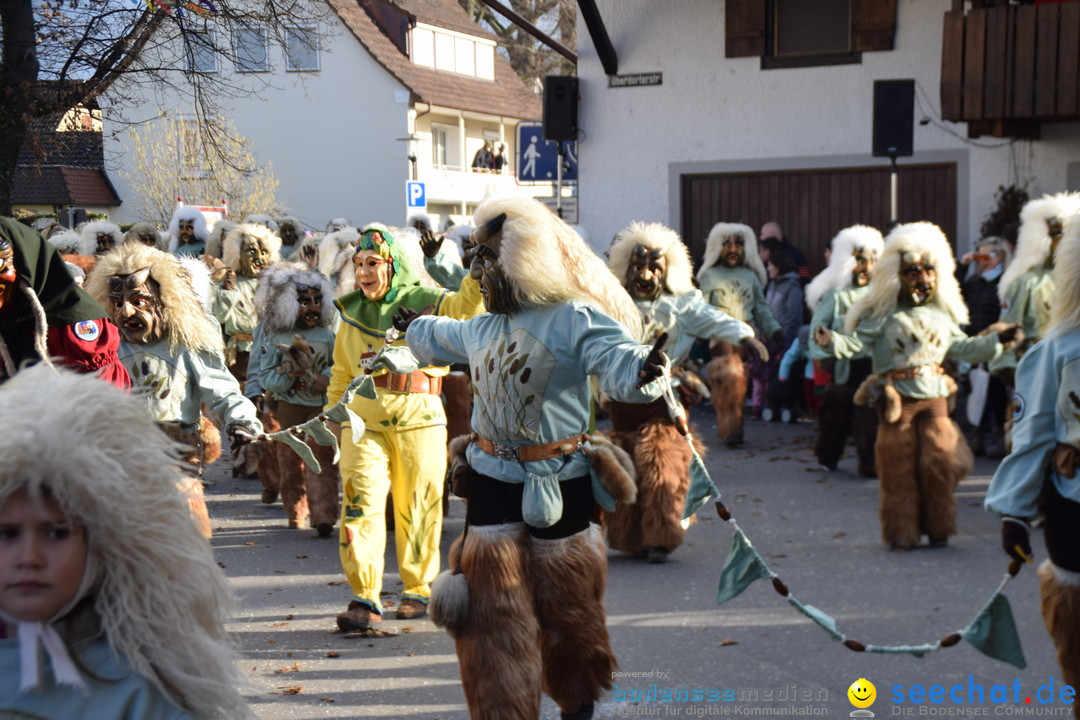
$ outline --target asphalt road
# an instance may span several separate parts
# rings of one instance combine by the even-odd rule
[[[1053,648],[1039,616],[1035,569],[1027,566],[1007,588],[1028,665],[1022,670],[984,656],[965,642],[921,656],[853,653],[792,608],[763,580],[723,606],[715,603],[717,582],[733,533],[708,505],[669,562],[660,566],[610,553],[607,605],[609,630],[620,665],[617,690],[598,703],[596,717],[730,717],[846,716],[854,709],[847,697],[848,686],[861,677],[875,684],[878,697],[870,709],[878,717],[1050,715],[1068,717],[1070,706],[1059,703],[1062,683]],[[818,470],[811,453],[813,425],[747,422],[747,444],[735,450],[725,449],[716,436],[711,411],[696,409],[693,418],[708,448],[707,464],[737,522],[796,597],[833,616],[844,635],[877,645],[915,645],[935,641],[967,624],[1002,580],[1007,561],[998,546],[998,521],[981,510],[981,500],[995,464],[982,458],[958,490],[960,534],[945,548],[893,553],[881,543],[876,513],[878,482],[856,477],[854,457],[845,457],[834,474]],[[261,506],[259,480],[232,480],[226,459],[210,469],[207,498],[214,524],[213,551],[235,584],[238,600],[231,627],[241,648],[252,706],[261,718],[467,718],[452,640],[429,621],[384,620],[380,637],[348,637],[337,632],[334,619],[351,597],[340,571],[336,538],[319,539],[313,530],[288,530],[280,504]],[[462,530],[464,504],[454,498],[444,528],[443,551]],[[390,540],[384,588],[386,601],[396,602],[401,588]],[[944,702],[919,697],[916,685],[929,693],[933,684],[944,687]],[[687,700],[664,702],[648,700],[655,693],[685,693]],[[541,718],[559,718],[557,707],[545,697]],[[1032,537],[1038,561],[1045,557],[1040,531]],[[1044,699],[1052,681],[1056,702],[1042,705]]]

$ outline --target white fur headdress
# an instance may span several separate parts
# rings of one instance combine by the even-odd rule
[[[1047,334],[1058,335],[1077,330],[1080,326],[1080,214],[1074,214],[1065,221],[1063,236],[1056,251],[1054,271],[1056,288]]]
[[[345,217],[336,217],[327,222],[326,233],[330,234],[349,227],[354,227],[352,221]]]
[[[355,276],[350,265],[360,233],[355,227],[348,226],[339,230],[325,235],[319,243],[319,269],[327,278],[336,279],[336,285],[334,289],[334,297],[340,296],[355,289]]]
[[[301,285],[317,288],[323,297],[320,325],[328,327],[332,324],[334,317],[334,309],[329,281],[317,270],[309,268],[303,263],[281,262],[271,266],[260,274],[255,300],[256,309],[265,335],[291,331],[295,326],[299,309],[296,286]]]
[[[665,290],[673,295],[682,295],[694,289],[689,250],[675,231],[659,223],[649,223],[633,222],[618,233],[609,249],[608,265],[614,275],[624,282],[627,270],[634,248],[638,246],[645,246],[649,251],[660,250],[667,262]]]
[[[117,275],[127,275],[150,267],[150,276],[160,287],[161,311],[163,335],[171,349],[182,346],[198,351],[223,352],[220,328],[207,313],[193,286],[192,273],[173,255],[139,244],[122,244],[99,258],[93,270],[86,279],[85,290],[104,307],[110,307],[108,278]]]
[[[875,261],[880,257],[884,243],[882,235],[877,229],[863,225],[854,225],[840,231],[831,242],[831,252],[828,266],[809,283],[805,290],[805,303],[811,311],[815,311],[822,297],[830,290],[846,290],[852,286],[856,251],[870,255]]]
[[[926,221],[897,225],[885,239],[881,256],[869,284],[867,293],[861,296],[849,309],[845,317],[845,328],[848,333],[854,329],[863,313],[869,310],[873,318],[882,318],[893,313],[898,306],[901,287],[900,274],[905,262],[905,255],[922,257],[936,269],[936,287],[929,304],[949,314],[958,325],[966,325],[969,321],[968,311],[955,276],[955,262],[951,248],[944,234],[937,225]]]
[[[469,238],[474,228],[472,225],[455,225],[448,230],[445,236],[457,245],[457,249],[458,257],[463,259],[464,255],[463,245],[465,240]]]
[[[278,231],[279,227],[278,223],[268,214],[250,214],[241,221],[241,224],[254,224],[261,225],[276,233]]]
[[[270,256],[268,265],[280,261],[280,252],[281,240],[267,227],[260,224],[241,223],[227,232],[223,241],[223,253],[222,260],[226,266],[235,271],[239,269],[239,261],[244,239],[249,238],[257,240],[268,250]]]
[[[179,246],[179,224],[181,220],[189,220],[193,222],[193,231],[195,239],[205,242],[208,237],[208,233],[206,220],[201,211],[192,206],[186,205],[177,207],[172,217],[169,227],[169,252],[175,252]]]
[[[514,286],[517,298],[523,305],[549,305],[571,300],[578,300],[597,308],[625,326],[634,338],[640,338],[642,330],[640,313],[618,279],[573,229],[538,201],[517,196],[491,198],[482,202],[475,212],[474,219],[478,229],[501,214],[506,213],[506,219],[502,226],[499,264]]]
[[[221,259],[222,255],[223,238],[228,232],[237,227],[237,223],[223,219],[219,219],[210,231],[207,238],[205,248],[205,254]]]
[[[705,271],[716,264],[723,250],[724,239],[728,236],[738,234],[742,236],[744,242],[745,258],[745,264],[757,274],[764,288],[768,281],[766,270],[758,252],[758,246],[755,233],[749,226],[742,224],[720,222],[713,226],[707,239],[704,259],[697,277],[700,280]]]
[[[101,220],[97,221],[89,222],[82,226],[80,234],[81,242],[81,250],[80,254],[93,256],[97,251],[97,236],[100,234],[108,234],[112,236],[114,245],[120,244],[123,240],[123,235],[117,224],[107,220]]]
[[[166,237],[159,232],[156,225],[151,222],[144,221],[135,223],[124,233],[123,238],[125,243],[141,242],[140,236],[146,234],[152,234],[155,241],[154,247],[163,251],[167,251],[168,247],[168,243]]]
[[[57,250],[61,255],[76,254],[82,254],[82,236],[69,228],[50,234],[48,240]]]
[[[305,232],[301,223],[297,218],[290,216],[280,216],[273,219],[277,226],[277,234],[281,237],[282,231],[286,226],[292,229],[296,237],[296,247],[305,239]]]
[[[88,550],[100,570],[99,581],[90,596],[106,642],[133,670],[149,679],[162,693],[175,698],[200,720],[255,717],[238,691],[243,682],[226,626],[233,603],[230,585],[192,519],[187,502],[175,488],[184,479],[176,447],[155,425],[143,402],[94,377],[38,365],[24,370],[0,387],[0,453],[6,468],[0,475],[0,505],[22,490],[34,500],[53,499],[68,516],[85,528]]]
[[[1011,284],[1025,273],[1046,263],[1050,255],[1051,245],[1047,224],[1050,219],[1057,218],[1064,222],[1080,210],[1080,193],[1058,193],[1030,201],[1025,204],[1020,214],[1021,224],[1017,240],[1016,254],[1013,260],[1004,271],[998,283],[998,297],[1004,299]]]

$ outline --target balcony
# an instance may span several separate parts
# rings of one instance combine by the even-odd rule
[[[944,14],[941,85],[942,116],[945,120],[968,123],[968,137],[992,136],[1036,139],[1043,123],[1080,120],[1080,2],[1071,1],[1033,5],[1007,5],[1004,1],[972,0],[970,9],[964,13],[964,0],[952,0],[952,10]]]

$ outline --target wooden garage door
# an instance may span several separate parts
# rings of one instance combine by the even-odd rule
[[[839,230],[857,223],[874,226],[884,231],[890,219],[889,172],[887,168],[873,167],[681,176],[682,231],[697,268],[702,258],[708,233],[716,222],[738,222],[750,225],[757,234],[765,221],[776,220],[781,224],[787,237],[805,253],[814,275],[824,267],[824,249]],[[955,249],[957,186],[956,163],[901,166],[898,187],[898,214],[900,222],[928,221],[940,225]]]

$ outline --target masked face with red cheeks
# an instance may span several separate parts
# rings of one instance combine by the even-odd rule
[[[932,300],[936,289],[936,269],[928,257],[905,253],[902,259],[900,274],[901,282],[900,299],[901,303],[916,307],[925,305]]]
[[[653,301],[659,298],[663,290],[667,271],[667,261],[661,250],[651,250],[640,244],[633,249],[627,268],[624,284],[631,296],[637,300]]]
[[[725,237],[722,244],[723,251],[722,262],[728,267],[733,268],[744,264],[745,260],[745,241],[741,234],[733,234]]]
[[[369,300],[381,300],[389,292],[392,275],[392,261],[382,257],[376,250],[360,250],[353,257],[357,285]]]
[[[14,257],[14,250],[12,244],[0,237],[0,312],[9,306],[14,290],[17,276]]]
[[[300,329],[312,329],[320,323],[322,315],[323,297],[319,289],[305,285],[297,285],[298,314],[295,326]]]
[[[149,267],[128,275],[119,275],[108,278],[108,310],[110,318],[119,329],[125,341],[134,344],[142,344],[155,342],[161,338],[163,330],[159,285],[149,276]]]
[[[44,622],[53,617],[78,591],[87,562],[87,544],[84,529],[66,516],[57,502],[50,497],[34,498],[25,490],[18,490],[0,506],[0,608],[8,615],[22,622]]]

